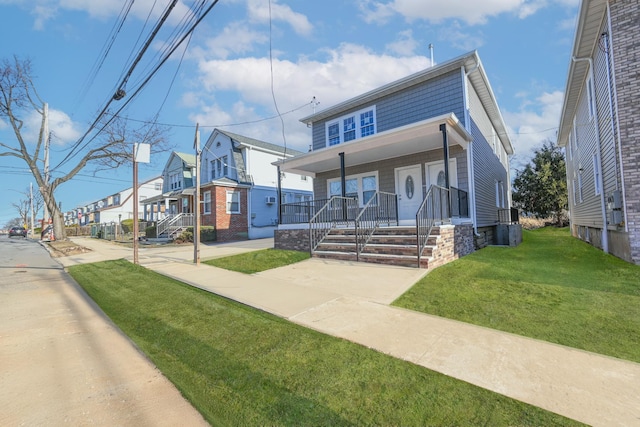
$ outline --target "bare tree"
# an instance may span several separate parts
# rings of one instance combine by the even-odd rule
[[[37,216],[39,211],[44,207],[44,201],[42,195],[38,192],[34,192],[31,198],[31,192],[28,187],[24,192],[20,193],[25,197],[16,202],[12,203],[12,205],[18,212],[23,224],[30,224],[31,207],[33,203],[33,213]]]
[[[150,143],[154,152],[170,150],[166,137],[167,130],[152,123],[144,123],[135,129],[128,128],[129,123],[126,119],[101,113],[102,118],[91,137],[88,132],[68,149],[67,155],[62,162],[70,169],[49,182],[45,176],[43,156],[45,140],[50,136],[44,134],[45,104],[37,93],[32,76],[31,61],[14,57],[12,62],[5,58],[0,66],[0,119],[6,119],[15,134],[15,142],[0,141],[0,156],[11,156],[22,160],[26,163],[38,186],[44,202],[51,216],[57,240],[66,238],[62,213],[55,199],[54,191],[62,184],[70,180],[85,168],[93,168],[94,172],[101,170],[116,168],[132,161],[133,151],[133,143]],[[25,140],[23,132],[24,118],[35,111],[43,118],[39,134],[36,141]]]

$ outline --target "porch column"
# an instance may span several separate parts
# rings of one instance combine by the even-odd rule
[[[341,195],[342,197],[346,197],[346,184],[345,171],[345,167],[344,152],[340,152],[339,154],[338,152],[340,159],[340,163],[341,185]]]
[[[449,174],[449,154],[446,124],[444,123],[440,125],[439,129],[442,133],[443,139],[443,147],[444,161],[445,183],[445,188],[450,189]]]
[[[343,199],[341,200],[343,215],[343,220],[346,221],[347,219],[347,206],[345,202],[346,192],[345,164],[344,156],[345,152],[339,152],[340,162],[341,186],[341,195]]]
[[[447,210],[446,215],[442,215],[443,218],[451,218],[451,197],[450,192],[449,169],[449,156],[448,141],[447,134],[446,123],[441,123],[438,129],[442,132],[443,142],[444,168],[445,177],[446,199],[446,208]]]
[[[278,177],[277,182],[277,204],[278,208],[277,213],[277,218],[278,224],[282,224],[282,205],[281,200],[282,202],[282,198],[281,177],[282,179],[281,169],[279,165],[277,167],[277,173]]]

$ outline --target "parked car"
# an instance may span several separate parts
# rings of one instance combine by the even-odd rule
[[[20,236],[27,238],[27,231],[25,228],[21,227],[12,227],[9,232],[9,237]]]

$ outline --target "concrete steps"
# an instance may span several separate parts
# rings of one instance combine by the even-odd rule
[[[355,230],[351,228],[332,229],[313,253],[314,257],[351,261],[356,261],[412,267],[418,267],[417,252],[417,239],[415,227],[383,227],[376,230],[358,257],[357,255]],[[428,268],[429,260],[437,243],[439,234],[439,227],[434,227],[421,257],[420,268]]]

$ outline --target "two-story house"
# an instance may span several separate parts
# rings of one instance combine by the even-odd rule
[[[289,247],[291,242],[306,242],[309,246],[293,245],[323,256],[329,251],[327,241],[332,235],[342,233],[332,251],[342,253],[341,258],[385,263],[392,256],[384,250],[390,243],[377,236],[383,226],[409,227],[395,232],[410,235],[395,252],[404,254],[404,259],[394,259],[392,263],[414,265],[426,266],[420,259],[432,258],[431,266],[439,264],[433,258],[457,258],[487,244],[503,243],[499,223],[511,221],[509,155],[513,154],[513,148],[482,62],[474,51],[393,82],[301,119],[312,131],[312,151],[278,163],[282,171],[309,175],[314,178],[314,197],[321,200],[309,206],[310,214],[301,221],[290,221],[288,206],[283,206],[285,213],[276,238],[276,247]],[[452,244],[447,255],[437,254],[438,248],[427,249],[432,231],[451,234]],[[303,223],[313,221],[310,232],[304,228],[296,235],[294,222]],[[351,242],[338,228],[356,228]]]
[[[208,139],[202,151],[201,160],[201,170],[202,224],[216,226],[218,241],[272,237],[278,222],[278,209],[280,202],[278,195],[278,169],[271,163],[302,154],[298,151],[226,131],[215,129]],[[287,174],[280,179],[280,188],[283,201],[311,200],[312,195],[312,180],[305,175]]]
[[[116,223],[124,220],[133,218],[133,188],[129,187],[116,193],[112,194],[101,199],[71,210],[65,214],[65,225],[82,225],[95,224]],[[158,176],[139,183],[138,190],[138,214],[140,219],[147,219],[143,212],[146,200],[155,198],[162,192],[163,178]]]
[[[625,260],[640,264],[640,120],[640,80],[637,72],[640,61],[640,4],[635,1],[582,0],[571,55],[558,136],[558,145],[565,148],[571,232],[574,236]]]

